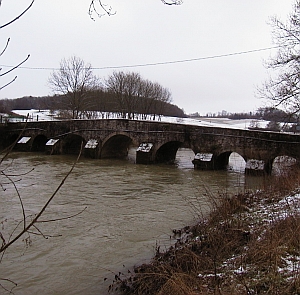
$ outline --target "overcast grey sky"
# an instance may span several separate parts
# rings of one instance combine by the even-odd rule
[[[276,15],[284,20],[292,8],[293,0],[185,0],[181,6],[171,6],[163,5],[160,0],[102,0],[112,6],[117,13],[110,17],[106,16],[92,21],[87,14],[90,0],[36,0],[31,9],[20,19],[13,24],[1,30],[0,46],[4,47],[7,38],[12,38],[9,47],[0,60],[2,66],[14,66],[29,54],[30,58],[22,68],[1,79],[1,86],[17,75],[17,81],[0,91],[0,98],[14,98],[31,95],[36,96],[52,95],[51,91],[47,83],[51,70],[43,68],[58,68],[61,59],[76,55],[92,65],[95,74],[103,80],[115,70],[139,72],[143,78],[158,82],[172,92],[173,103],[184,109],[186,113],[198,112],[203,114],[225,110],[229,112],[253,111],[265,103],[255,97],[256,88],[268,77],[263,61],[276,53],[275,49],[244,54],[226,56],[215,58],[210,57],[249,51],[272,47],[271,27],[268,23],[270,17]],[[1,25],[21,12],[32,1],[22,0],[3,0],[0,9]],[[178,61],[191,59],[200,59],[192,61],[135,67],[121,67]]]

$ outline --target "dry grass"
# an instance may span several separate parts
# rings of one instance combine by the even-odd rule
[[[135,268],[133,273],[128,276],[116,275],[116,280],[113,284],[112,288],[118,287],[124,295],[147,295],[166,295],[227,294],[300,294],[300,196],[297,190],[299,186],[299,174],[297,169],[294,173],[277,179],[260,192],[240,194],[229,198],[224,196],[221,201],[211,200],[214,205],[210,216],[191,228],[185,228],[183,236],[169,249],[165,252],[159,252],[159,247],[155,256],[149,264],[145,264]]]

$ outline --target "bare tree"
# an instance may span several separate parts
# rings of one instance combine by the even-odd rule
[[[158,118],[159,117],[164,113],[166,105],[171,102],[171,94],[169,90],[163,87],[158,83],[145,80],[146,81],[142,81],[142,85],[141,86],[142,92],[141,96],[144,98],[143,103],[141,107],[143,116],[143,119],[147,119],[147,117],[151,114],[153,115],[153,119],[155,119],[157,114]]]
[[[68,59],[63,59],[60,64],[60,68],[58,71],[54,71],[51,75],[48,82],[54,93],[64,95],[66,99],[66,105],[61,107],[71,111],[73,119],[77,119],[82,117],[87,110],[91,107],[91,103],[92,97],[91,92],[96,89],[99,85],[99,79],[93,74],[91,64],[87,64],[81,59],[74,56]]]
[[[300,1],[297,0],[294,5],[292,13],[290,14],[286,23],[283,22],[276,17],[271,18],[271,24],[273,28],[273,35],[276,45],[278,45],[278,51],[276,56],[267,63],[267,68],[274,70],[271,76],[258,91],[263,98],[269,99],[274,107],[280,107],[292,114],[299,114],[300,110],[300,31]]]
[[[146,120],[151,113],[153,113],[152,111],[156,101],[158,98],[157,93],[156,93],[154,84],[150,81],[148,80],[144,80],[143,82],[142,80],[141,87],[142,96],[144,99],[144,101],[140,109],[141,109],[141,111],[142,119]]]
[[[171,102],[171,94],[170,90],[162,87],[158,88],[159,94],[160,99],[157,100],[156,108],[157,106],[156,113],[158,114],[159,118],[160,119],[162,115],[163,115],[166,108],[167,104]]]
[[[126,73],[122,72],[114,72],[110,75],[106,81],[106,85],[109,91],[116,97],[119,109],[119,110],[123,118],[133,119],[134,115],[134,110],[136,106],[136,100],[140,95],[140,88],[141,78],[139,74],[135,73]]]
[[[141,95],[140,87],[142,79],[139,73],[129,73],[125,75],[125,82],[124,93],[125,103],[127,111],[127,115],[128,119],[134,119],[134,118],[136,111],[136,107],[138,100],[138,99]]]
[[[106,86],[109,92],[115,96],[117,100],[120,112],[123,118],[133,119],[136,113],[140,112],[145,120],[148,114],[153,114],[155,119],[155,113],[159,116],[163,113],[163,111],[166,104],[171,101],[171,94],[169,90],[162,87],[159,83],[154,83],[148,80],[144,80],[139,74],[132,72],[125,73],[121,71],[122,72],[113,72],[106,81]]]

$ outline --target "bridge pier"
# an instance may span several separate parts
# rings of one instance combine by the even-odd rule
[[[231,153],[232,152],[227,152],[220,154],[220,155],[212,153],[197,153],[192,161],[193,164],[195,169],[206,170],[223,170],[227,168],[229,161],[229,157]]]
[[[88,158],[96,159],[99,158],[100,154],[99,141],[96,139],[90,139],[86,144],[84,147],[84,156]]]
[[[136,152],[136,164],[150,164],[154,163],[154,154],[153,143],[141,143],[138,148]]]
[[[61,153],[60,140],[58,139],[49,139],[46,143],[45,152],[50,155],[59,154]]]
[[[23,151],[27,152],[31,151],[32,144],[33,142],[33,138],[29,136],[23,136],[25,137],[21,137],[18,141],[15,148],[19,151]]]
[[[228,165],[231,152],[226,152],[219,155],[218,156],[212,153],[196,153],[196,154],[192,162],[195,169],[204,170],[219,170],[226,169]],[[272,166],[272,160],[267,160],[247,159],[245,169],[245,174],[248,175],[258,176],[271,174]]]
[[[245,169],[245,173],[246,175],[259,176],[266,175],[270,175],[272,170],[272,162],[267,160],[248,159],[246,163]]]
[[[195,169],[206,170],[214,170],[215,168],[214,161],[214,157],[212,153],[197,153],[192,161],[193,164]]]

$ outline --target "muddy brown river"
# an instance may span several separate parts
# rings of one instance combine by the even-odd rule
[[[193,151],[186,149],[179,149],[175,165],[155,165],[147,166],[134,164],[135,149],[131,149],[128,160],[104,160],[80,159],[75,168],[40,220],[62,219],[54,222],[39,223],[33,233],[26,235],[18,242],[6,251],[0,266],[0,278],[12,280],[17,286],[7,281],[0,281],[9,291],[12,287],[15,295],[50,294],[107,294],[108,285],[112,282],[115,273],[128,270],[135,264],[146,262],[154,255],[156,243],[163,249],[169,247],[173,241],[170,237],[173,230],[195,223],[198,217],[209,212],[210,201],[221,193],[244,191],[249,187],[259,187],[262,178],[245,177],[239,170],[244,170],[244,162],[234,154],[230,159],[232,168],[228,171],[195,171],[191,162],[194,156]],[[23,201],[28,221],[36,214],[51,195],[69,170],[75,159],[73,156],[51,156],[35,153],[13,153],[0,167],[14,180]],[[7,178],[1,176],[0,205],[0,215],[1,229],[7,240],[9,234],[17,227],[16,232],[23,226],[18,224],[22,219],[22,211],[17,193]],[[70,218],[65,218],[83,211],[80,215]],[[0,287],[0,294],[6,293]]]

